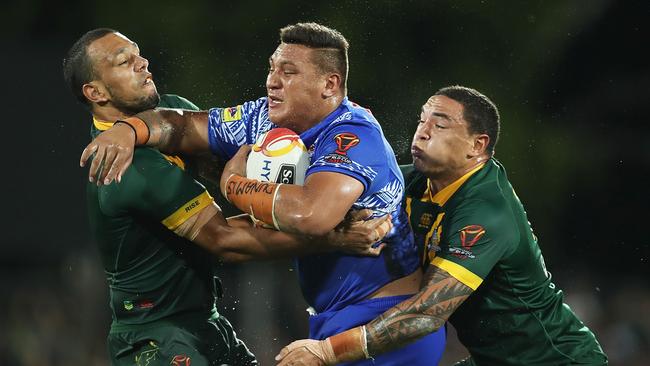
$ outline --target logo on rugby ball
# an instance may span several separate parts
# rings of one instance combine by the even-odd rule
[[[271,182],[289,184],[296,184],[303,185],[306,171],[309,166],[309,154],[304,144],[298,135],[294,132],[285,128],[275,128],[261,135],[253,146],[247,162],[247,177],[265,182]]]

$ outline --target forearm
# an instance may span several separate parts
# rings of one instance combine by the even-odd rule
[[[268,229],[222,226],[218,235],[211,239],[215,241],[214,245],[218,246],[217,254],[227,261],[262,260],[267,259],[288,258],[322,252],[327,250],[327,246],[317,244],[324,240],[321,238],[312,238]]]
[[[420,338],[436,331],[442,327],[458,306],[471,294],[473,290],[457,280],[444,270],[436,269],[428,270],[426,284],[419,293],[390,309],[371,322],[366,325],[368,351],[371,356],[399,348]]]
[[[135,117],[143,120],[149,129],[149,138],[145,145],[155,147],[164,153],[175,154],[184,154],[193,155],[210,150],[207,139],[207,126],[208,112],[202,111],[199,112],[186,110],[158,108],[138,113]]]

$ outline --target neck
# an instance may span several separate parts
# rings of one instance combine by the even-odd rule
[[[117,109],[113,107],[103,106],[99,106],[95,105],[92,110],[92,113],[95,118],[99,120],[104,121],[112,122],[129,117],[131,117],[131,114],[126,113]]]
[[[480,165],[485,163],[489,158],[487,157],[482,157],[480,158],[475,158],[471,160],[471,163],[463,167],[450,172],[446,172],[438,174],[434,173],[428,174],[427,177],[430,182],[430,189],[433,196],[440,191],[453,183]]]

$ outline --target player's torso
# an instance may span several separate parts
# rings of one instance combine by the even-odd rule
[[[475,209],[479,216],[485,202],[480,198],[498,196],[509,210],[518,232],[517,240],[494,266],[478,288],[451,316],[450,321],[458,331],[459,340],[469,349],[476,361],[488,364],[541,364],[550,364],[566,362],[566,357],[563,353],[580,353],[580,347],[594,347],[593,334],[581,330],[582,325],[572,312],[562,304],[562,295],[554,286],[546,270],[540,250],[522,205],[508,181],[502,166],[497,161],[490,161],[458,190],[443,207],[420,201],[417,197],[412,197],[408,208],[411,223],[425,266],[439,253],[451,254],[462,260],[473,258],[472,245],[482,233],[479,227],[466,226],[459,230],[449,230],[453,222],[458,219],[455,208],[464,201],[482,202]],[[420,175],[417,179],[423,184],[427,180]],[[485,221],[492,219],[486,211]]]
[[[367,182],[364,194],[354,203],[353,208],[371,208],[377,217],[392,212],[394,229],[385,239],[389,246],[379,258],[348,256],[336,253],[304,257],[299,259],[297,265],[305,299],[318,311],[331,310],[362,300],[387,283],[411,273],[418,268],[417,252],[406,216],[401,207],[404,186],[402,176],[396,161],[394,152],[383,136],[380,126],[370,112],[345,98],[342,104],[325,119],[300,135],[310,154],[310,166],[306,175],[325,170],[351,175]],[[209,133],[212,151],[229,159],[241,145],[254,143],[261,134],[276,126],[269,120],[266,97],[236,107],[213,109],[210,114]],[[381,161],[381,165],[358,162],[351,156],[360,152],[365,156],[372,156]],[[372,134],[372,139],[378,142],[369,147],[364,146],[364,141],[371,138],[368,134]]]
[[[213,309],[215,288],[213,266],[209,256],[200,248],[173,233],[157,220],[144,213],[147,208],[116,209],[105,204],[104,195],[114,194],[111,190],[123,190],[117,197],[129,197],[129,189],[138,190],[134,185],[140,183],[122,181],[119,186],[114,183],[110,186],[99,187],[89,182],[86,191],[89,220],[97,244],[109,285],[111,305],[114,320],[124,324],[137,324],[146,323],[187,311],[205,311],[207,315]],[[176,169],[184,168],[184,163],[177,157],[165,156],[156,150],[148,148],[137,148],[134,155],[134,162],[131,169],[145,169],[156,164],[174,165]],[[172,104],[166,103],[163,97],[162,107],[184,107],[182,103]],[[148,182],[148,184],[166,184],[163,182]],[[94,129],[93,136],[100,132]]]

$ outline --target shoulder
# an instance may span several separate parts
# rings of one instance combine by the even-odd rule
[[[199,110],[199,108],[193,103],[187,99],[183,97],[173,94],[163,94],[160,98],[159,107],[168,108],[176,108],[192,110]]]

